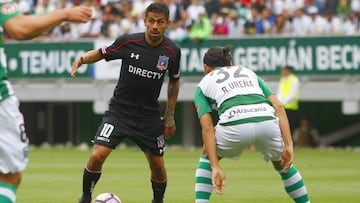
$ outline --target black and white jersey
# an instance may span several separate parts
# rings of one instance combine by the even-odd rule
[[[180,73],[179,67],[181,52],[179,47],[172,41],[168,38],[164,36],[164,40],[160,45],[153,47],[148,45],[145,39],[145,33],[134,33],[136,34],[123,35],[119,37],[108,47],[99,49],[99,52],[106,61],[118,59],[122,59],[121,69],[119,79],[109,106],[109,111],[115,113],[121,113],[133,117],[141,118],[160,117],[160,112],[158,99],[166,72],[171,79],[179,79]]]

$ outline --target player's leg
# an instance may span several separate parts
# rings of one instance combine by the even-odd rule
[[[203,148],[203,152],[199,159],[199,162],[196,170],[195,179],[195,203],[205,203],[209,202],[213,189],[212,180],[212,170],[210,165],[210,161],[206,155],[206,153]]]
[[[99,128],[93,141],[94,145],[89,159],[83,172],[83,193],[79,203],[90,203],[93,190],[97,182],[100,178],[101,174],[102,166],[108,156],[111,152],[119,143],[121,139],[121,135],[120,131],[126,130],[126,121],[119,119],[115,116],[109,112],[105,112],[105,114],[102,123]]]
[[[167,176],[166,169],[164,165],[164,161],[163,156],[151,154],[153,153],[146,151],[144,151],[145,155],[147,158],[151,172],[151,181],[153,192],[153,198],[152,203],[163,203],[163,200],[167,184]]]
[[[283,182],[284,187],[288,195],[297,203],[310,203],[310,201],[307,190],[302,177],[299,171],[292,165],[289,170],[285,173],[282,166],[280,165],[280,161],[272,161],[274,167],[280,175]]]
[[[21,180],[21,172],[26,168],[28,160],[28,139],[25,132],[24,124],[24,120],[22,114],[19,110],[19,102],[15,95],[10,97],[0,102],[0,125],[1,123],[0,133],[0,201],[2,203],[14,203],[16,200],[16,192],[17,188],[20,184]]]
[[[128,121],[132,129],[131,133],[127,137],[134,141],[141,149],[144,153],[147,159],[151,173],[151,184],[153,192],[153,196],[152,203],[162,203],[164,198],[165,193],[167,184],[167,175],[164,162],[163,156],[165,149],[165,140],[163,131],[164,127],[164,120],[160,119],[160,116],[153,119],[149,119]]]
[[[271,160],[275,168],[279,173],[284,184],[285,189],[288,194],[295,202],[299,203],[303,203],[310,202],[308,196],[307,191],[302,178],[300,174],[294,166],[291,166],[290,170],[286,173],[283,172],[283,168],[280,164],[281,157],[284,147],[283,139],[282,138],[281,133],[277,119],[257,123],[256,130],[256,146],[262,153],[263,157],[265,161]]]
[[[91,203],[92,193],[96,184],[100,178],[101,174],[102,166],[108,156],[112,150],[111,148],[95,144],[94,144],[91,156],[90,157],[83,172],[83,192],[82,196],[79,201],[79,203]]]
[[[216,135],[217,151],[220,161],[221,157],[226,158],[238,159],[244,149],[248,147],[251,143],[251,129],[251,124],[241,124],[243,125],[230,126],[226,126],[216,125]],[[203,152],[199,159],[198,167],[197,167],[195,177],[195,203],[205,203],[209,202],[213,190],[212,179],[212,172],[210,164],[210,161],[207,156],[205,149],[203,149]],[[241,135],[238,134],[242,131]]]
[[[0,202],[3,203],[15,203],[16,199],[16,191],[21,181],[21,173],[19,172],[15,172],[17,173],[9,174],[0,174]]]

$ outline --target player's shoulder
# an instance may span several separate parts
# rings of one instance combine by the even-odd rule
[[[138,39],[142,38],[145,39],[145,33],[144,32],[141,32],[137,33],[125,34],[128,39]]]
[[[180,46],[173,40],[166,36],[164,36],[164,44],[168,46],[172,49],[176,51],[180,51]]]
[[[126,33],[118,37],[116,41],[119,43],[126,42],[136,42],[145,40],[145,36],[144,33],[132,33],[130,34]]]

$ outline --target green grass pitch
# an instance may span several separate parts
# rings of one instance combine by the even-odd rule
[[[30,153],[30,159],[29,164],[23,175],[23,179],[17,195],[17,203],[76,203],[81,193],[82,177],[83,168],[91,151],[81,151],[75,148],[31,148]],[[313,203],[360,203],[360,150],[348,149],[296,149],[294,164],[302,175]],[[222,196],[214,194],[211,203],[287,203],[292,202],[285,192],[278,174],[273,169],[271,164],[262,160],[258,152],[245,151],[238,161],[225,159],[220,162],[225,171],[227,183]],[[149,203],[152,195],[149,178],[149,170],[144,156],[141,151],[130,148],[114,150],[104,165],[102,176],[95,189],[94,195],[104,192],[112,192],[118,195],[124,203]],[[169,148],[165,155],[166,166],[168,173],[168,184],[165,202],[170,203],[189,203],[194,202],[194,175],[201,149],[191,150]]]

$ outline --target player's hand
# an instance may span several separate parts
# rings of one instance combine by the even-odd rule
[[[166,116],[162,119],[164,119],[164,133],[165,139],[167,139],[171,138],[174,133],[175,133],[176,129],[175,121],[173,116]]]
[[[74,77],[76,76],[77,69],[81,66],[83,61],[83,57],[82,56],[80,57],[74,61],[72,65],[71,76]]]
[[[90,20],[92,16],[92,9],[86,6],[81,5],[79,6],[73,7],[66,10],[67,21],[75,23],[84,23]]]
[[[223,193],[222,189],[224,185],[225,187],[225,175],[223,171],[219,167],[217,168],[213,168],[212,171],[212,183],[215,190],[217,194],[221,195]]]
[[[289,169],[293,163],[294,156],[293,147],[291,146],[286,146],[284,149],[284,150],[282,154],[282,158],[280,162],[280,164],[284,167],[283,171],[286,173]]]

